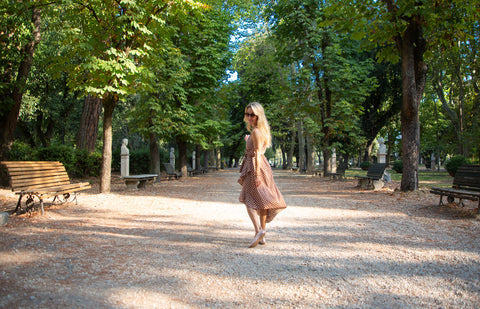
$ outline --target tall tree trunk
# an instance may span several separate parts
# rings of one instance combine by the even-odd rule
[[[150,172],[154,174],[156,174],[160,176],[160,151],[158,143],[156,134],[150,131],[149,136],[149,142],[150,164]],[[157,177],[157,182],[160,182],[160,177]]]
[[[41,39],[41,11],[37,8],[32,8],[32,20],[33,28],[32,39],[29,43],[25,45],[22,51],[24,58],[20,63],[16,79],[13,88],[7,96],[10,96],[13,102],[11,108],[4,114],[0,116],[0,160],[8,159],[8,154],[12,144],[17,123],[22,100],[25,90],[25,86],[31,69],[33,57],[36,47]]]
[[[295,145],[296,144],[295,140],[296,134],[295,125],[292,125],[291,130],[291,137],[290,146],[288,152],[287,162],[286,167],[288,169],[292,169],[293,167],[293,160]]]
[[[332,172],[331,166],[331,162],[332,154],[331,150],[326,147],[325,146],[322,152],[323,152],[323,165],[324,175],[327,175]]]
[[[306,136],[307,146],[307,173],[312,174],[314,174],[313,173],[315,169],[315,147],[313,144],[313,139],[310,133],[307,132]]]
[[[196,145],[196,150],[195,167],[196,171],[201,171],[202,167],[201,166],[201,159],[202,149],[200,145]]]
[[[89,95],[84,98],[84,102],[79,132],[77,138],[77,144],[78,148],[86,150],[90,152],[94,152],[95,150],[96,143],[98,131],[98,126],[100,118],[102,111],[102,103],[100,98],[90,95]]]
[[[220,148],[216,148],[215,150],[216,158],[216,169],[220,169],[222,168],[221,163],[221,150]]]
[[[210,151],[208,150],[204,150],[203,153],[204,157],[203,155],[203,162],[205,171],[208,171],[209,169],[209,159]]]
[[[419,112],[419,107],[425,86],[427,67],[423,60],[423,55],[426,48],[426,42],[423,36],[423,30],[420,18],[413,17],[405,32],[401,38],[397,38],[397,43],[401,51],[402,67],[402,83],[403,101],[401,113],[402,146],[403,160],[403,170],[401,184],[401,191],[414,191],[418,189],[418,172],[420,135]]]
[[[102,159],[100,179],[100,193],[109,193],[111,188],[111,173],[112,151],[112,133],[113,113],[116,105],[119,99],[113,94],[110,93],[102,100],[104,113],[103,120],[103,142]]]
[[[303,129],[303,122],[300,118],[297,122],[298,142],[299,146],[298,167],[300,172],[306,169],[305,150],[305,139]]]
[[[177,138],[177,142],[179,155],[179,159],[178,164],[179,162],[179,168],[183,175],[188,175],[188,171],[187,166],[188,162],[187,161],[187,142],[181,139],[182,138]]]

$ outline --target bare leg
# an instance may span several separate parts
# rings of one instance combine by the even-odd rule
[[[261,228],[261,226],[259,220],[257,211],[254,209],[246,206],[248,214],[254,226],[255,232],[255,234],[257,234]]]
[[[266,226],[267,210],[261,210],[259,211],[260,223],[261,227],[264,232],[266,231]],[[266,244],[265,235],[263,235],[260,240],[259,243],[259,244],[263,245]]]

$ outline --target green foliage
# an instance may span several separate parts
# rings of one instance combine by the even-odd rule
[[[42,161],[58,161],[62,163],[70,177],[75,177],[82,178],[94,176],[98,176],[100,172],[101,160],[101,155],[98,153],[90,153],[84,150],[78,150],[68,146],[60,145],[48,146],[50,147],[39,148],[36,153],[35,160]]]
[[[142,174],[149,173],[150,167],[150,157],[149,150],[147,149],[139,149],[141,150],[131,151],[130,153],[129,170],[130,174]]]
[[[401,160],[395,160],[393,163],[392,169],[396,172],[398,173],[402,173],[403,171],[403,161]]]
[[[24,142],[17,140],[13,142],[11,149],[9,153],[9,160],[18,161],[35,161],[36,159],[36,149],[32,148],[32,146]]]
[[[469,160],[465,157],[461,155],[457,155],[450,158],[450,159],[446,161],[445,166],[446,170],[452,175],[455,175],[456,172],[459,167],[463,165],[469,164]]]
[[[37,160],[42,161],[58,161],[62,162],[67,170],[68,171],[72,170],[75,164],[75,153],[71,147],[62,145],[52,145],[54,146],[39,148],[37,154]]]
[[[359,167],[365,170],[369,168],[372,164],[370,161],[365,161],[361,162],[359,166],[361,166]]]
[[[101,154],[97,152],[91,153],[85,150],[75,150],[75,164],[70,170],[74,177],[78,177],[82,178],[89,177],[95,177],[100,174],[100,170],[102,158]]]

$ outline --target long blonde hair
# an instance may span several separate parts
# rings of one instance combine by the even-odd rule
[[[270,127],[266,118],[265,112],[261,104],[257,102],[252,102],[247,105],[245,109],[245,114],[248,108],[251,108],[253,112],[257,117],[257,124],[255,128],[257,128],[261,134],[260,138],[262,139],[263,143],[267,148],[271,147],[272,143]],[[251,132],[254,128],[248,123],[246,115],[244,116],[244,120],[247,125],[247,129]]]

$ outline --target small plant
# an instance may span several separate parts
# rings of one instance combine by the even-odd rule
[[[363,170],[368,170],[368,169],[372,163],[369,161],[364,161],[360,164],[360,168]]]
[[[454,177],[457,170],[460,166],[465,165],[469,163],[468,159],[461,155],[456,155],[446,161],[445,166],[446,169],[451,176]]]
[[[393,170],[398,173],[402,173],[403,171],[403,161],[401,160],[395,160],[392,167]]]

